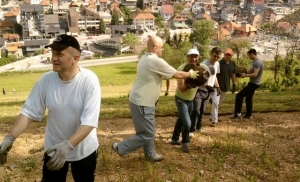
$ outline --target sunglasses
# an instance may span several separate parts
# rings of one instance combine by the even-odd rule
[[[221,57],[217,55],[213,55],[213,57],[219,59]]]

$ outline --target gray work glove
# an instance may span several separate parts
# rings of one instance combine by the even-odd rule
[[[63,167],[67,157],[69,154],[71,150],[73,150],[74,147],[66,140],[61,143],[55,145],[51,148],[49,149],[44,153],[49,154],[54,151],[55,151],[55,153],[47,163],[46,165],[48,168],[48,169],[53,171],[61,169]]]
[[[0,165],[2,165],[6,163],[7,161],[7,155],[10,150],[12,147],[13,143],[15,139],[14,137],[9,134],[7,134],[4,139],[2,143],[0,145]]]

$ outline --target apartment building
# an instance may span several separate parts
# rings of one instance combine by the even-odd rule
[[[134,17],[133,20],[133,24],[138,27],[149,29],[154,29],[155,21],[155,17],[150,13],[140,13]]]
[[[45,27],[44,31],[45,35],[45,38],[55,38],[59,35],[61,34],[65,34],[65,30],[61,29],[59,22],[59,18],[57,14],[48,14],[44,15],[44,21]]]
[[[92,10],[86,7],[85,7],[83,11],[79,13],[78,20],[78,27],[79,27],[81,31],[85,31],[89,29],[95,29],[99,27],[100,21],[100,17],[99,13],[96,13]]]
[[[22,4],[21,6],[20,4],[21,16],[21,22],[23,29],[22,34],[23,40],[28,40],[41,39],[45,36],[44,33],[45,28],[44,23],[44,14],[43,12],[44,10],[42,6],[34,4],[32,5],[26,5]]]
[[[68,27],[67,25],[68,32],[72,33],[71,34],[80,32],[80,30],[83,31],[85,30],[85,20],[83,16],[82,18],[78,11],[77,13],[76,8],[70,7],[69,12],[67,14],[66,18],[63,20],[66,20]],[[82,23],[79,27],[79,22],[80,20]],[[79,16],[81,19],[79,20]]]
[[[122,0],[121,2],[122,6],[124,6],[128,7],[131,11],[135,11],[136,9],[137,0]]]
[[[108,0],[101,0],[99,1],[99,5],[98,8],[99,6],[99,11],[102,12],[106,11],[108,7]]]
[[[12,33],[16,32],[14,30],[14,28],[17,23],[13,21],[9,21],[6,20],[2,21],[0,23],[0,34],[8,33]]]
[[[159,8],[158,3],[160,2],[157,0],[143,0],[143,8],[148,8],[153,12],[158,12]]]
[[[164,18],[163,19],[168,21],[172,17],[174,13],[173,11],[173,7],[169,4],[164,4],[166,5],[162,5],[160,11],[159,10],[160,15]]]
[[[188,28],[188,27],[185,22],[185,18],[182,17],[180,13],[179,15],[178,13],[174,15],[170,18],[170,22],[171,28],[178,29],[183,29]]]
[[[0,7],[0,20],[2,20],[4,16],[4,13],[2,9]],[[2,0],[0,0],[0,1],[1,1]],[[0,5],[1,5],[1,4],[0,3]]]
[[[19,23],[20,23],[20,8],[18,7],[14,7],[12,8],[11,8],[9,12],[6,13],[2,16],[4,16],[4,20],[9,21],[13,21]]]
[[[274,23],[276,22],[276,18],[277,16],[273,9],[265,7],[260,5],[261,6],[256,6],[255,9],[249,12],[248,13],[248,23],[252,25],[253,27],[260,28],[263,23],[267,22]]]
[[[40,2],[39,5],[43,7],[44,11],[44,13],[48,11],[49,11],[50,7],[50,3],[46,0],[44,0]]]
[[[224,6],[221,12],[221,20],[226,21],[230,21],[234,20],[234,17],[236,10],[231,7],[233,6]]]

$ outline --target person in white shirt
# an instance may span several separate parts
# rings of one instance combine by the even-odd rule
[[[72,174],[75,181],[93,182],[97,159],[97,150],[99,146],[96,130],[98,126],[101,98],[101,91],[98,78],[92,71],[78,66],[81,51],[79,43],[74,37],[63,34],[57,37],[52,44],[45,46],[52,48],[52,58],[53,70],[44,74],[34,86],[13,126],[0,145],[0,164],[4,164],[7,160],[7,154],[12,147],[13,143],[26,128],[34,121],[42,121],[47,107],[48,113],[45,135],[44,148],[45,149],[42,182],[54,181],[61,182],[66,181],[69,163],[71,164]]]
[[[219,97],[220,91],[218,81],[215,75],[220,72],[220,71],[218,59],[220,58],[221,54],[221,49],[217,47],[214,47],[211,51],[209,59],[203,61],[202,64],[204,64],[209,67],[211,66],[214,67],[215,73],[215,74],[211,75],[208,80],[206,84],[202,86],[199,86],[196,95],[194,99],[194,107],[191,114],[191,125],[190,132],[189,136],[192,137],[194,136],[194,132],[197,131],[203,132],[202,125],[202,118],[206,109],[207,103],[208,103],[210,98],[212,99],[212,107],[211,114],[212,122],[211,127],[215,127],[218,121],[218,113]]]
[[[147,46],[148,52],[143,55],[138,62],[136,79],[131,90],[129,100],[129,104],[134,126],[137,133],[119,143],[113,143],[112,148],[118,155],[124,157],[124,155],[134,151],[141,147],[143,147],[146,160],[151,162],[155,162],[163,160],[163,156],[156,153],[154,146],[155,132],[156,132],[155,125],[155,107],[161,92],[162,82],[163,78],[167,79],[174,78],[182,79],[191,77],[196,79],[198,71],[190,70],[188,72],[178,71],[171,66],[164,60],[161,58],[163,49],[163,40],[157,36],[150,36],[147,42]]]

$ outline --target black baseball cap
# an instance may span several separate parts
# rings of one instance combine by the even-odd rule
[[[63,35],[59,35],[54,41],[53,39],[53,43],[45,46],[45,48],[47,48],[49,47],[53,49],[54,50],[62,51],[63,50],[70,46],[76,49],[80,52],[81,52],[80,46],[76,38],[73,37],[65,34],[61,34]]]

